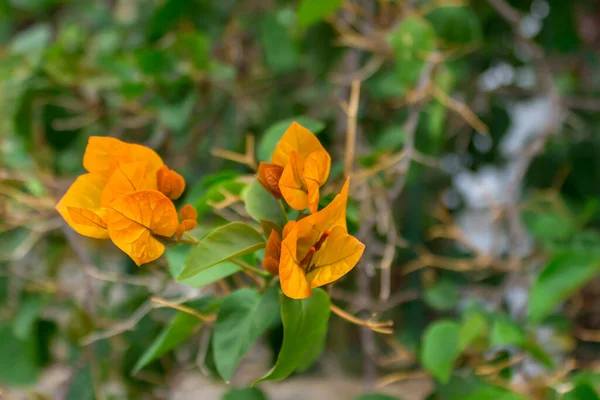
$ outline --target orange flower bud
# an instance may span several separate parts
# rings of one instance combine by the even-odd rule
[[[282,195],[279,186],[279,181],[283,172],[283,167],[273,164],[262,162],[259,165],[257,179],[265,189],[277,199],[281,199]]]
[[[274,275],[279,275],[279,263],[281,251],[281,240],[279,235],[276,230],[272,230],[266,245],[264,258],[263,261],[263,268],[269,272]]]
[[[185,181],[181,175],[174,171],[169,169],[167,166],[163,165],[157,172],[157,182],[158,190],[164,194],[171,199],[175,200],[180,197],[185,189]]]

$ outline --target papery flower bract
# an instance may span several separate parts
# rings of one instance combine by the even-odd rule
[[[198,215],[196,209],[192,205],[188,204],[180,209],[179,213],[182,218],[182,220],[178,226],[176,231],[176,235],[178,239],[182,239],[181,238],[184,232],[194,229],[197,225],[197,221]]]
[[[329,175],[331,163],[331,158],[314,134],[296,122],[293,122],[279,141],[274,151],[271,164],[263,163],[259,164],[258,178],[265,188],[276,197],[280,194],[291,207],[298,210],[310,209],[311,213],[317,212],[320,194],[319,189],[326,181]],[[274,168],[278,165],[282,170]],[[275,181],[279,174],[279,180]]]
[[[92,136],[88,141],[83,160],[84,167],[88,172],[102,175],[106,178],[110,177],[115,169],[120,165],[138,161],[144,161],[149,163],[148,169],[156,172],[164,163],[158,154],[150,148],[136,144],[127,143],[115,138]]]
[[[283,171],[283,167],[279,165],[261,162],[258,168],[257,178],[259,182],[267,191],[277,199],[282,199],[282,194],[279,185],[279,181],[282,175]]]
[[[138,264],[155,260],[164,250],[164,246],[151,235],[165,236],[171,230],[158,227],[159,231],[154,231],[148,226],[148,233],[139,227],[139,222],[154,218],[155,213],[165,213],[169,215],[175,214],[173,231],[168,237],[174,234],[179,224],[174,205],[159,189],[167,191],[166,195],[176,198],[184,191],[185,183],[180,175],[166,168],[162,160],[153,150],[141,145],[126,143],[114,138],[106,137],[90,137],[84,156],[83,163],[88,173],[77,178],[56,206],[57,211],[74,230],[85,236],[102,239],[110,238]],[[128,238],[132,240],[136,233],[140,234],[134,242],[126,243],[123,239],[127,232],[118,231],[116,226],[111,227],[111,222],[116,223],[117,219],[114,214],[115,207],[122,205],[122,201],[136,201],[135,198],[151,208],[140,208],[138,214],[140,221],[135,220],[128,224],[133,236]],[[159,176],[158,171],[166,169],[167,174],[161,178],[162,188],[158,184]],[[142,197],[130,196],[135,193],[145,193]],[[186,221],[186,227],[192,225]]]
[[[279,275],[279,265],[281,253],[281,239],[277,231],[273,229],[270,234],[266,246],[262,265],[264,269],[274,275]]]
[[[92,225],[85,225],[73,220],[73,219],[67,208],[71,207],[85,209],[95,209],[101,207],[101,193],[108,179],[99,174],[88,173],[78,177],[58,203],[55,208],[69,225],[77,232],[82,235],[99,239],[106,239],[109,237],[106,229]]]
[[[170,237],[174,235],[179,223],[176,210],[172,202],[163,193],[153,190],[143,190],[124,195],[114,200],[108,208],[107,219],[107,226],[110,238],[120,249],[130,256],[137,265],[153,261],[163,254],[165,247],[155,236]]]
[[[311,289],[333,282],[347,273],[355,266],[362,255],[365,245],[347,233],[346,220],[346,209],[349,181],[347,180],[342,190],[326,208],[298,221],[289,221],[283,229],[278,270],[282,290],[288,297],[296,299],[310,297]],[[276,244],[277,239],[271,234],[267,246]],[[269,253],[265,250],[265,259]]]

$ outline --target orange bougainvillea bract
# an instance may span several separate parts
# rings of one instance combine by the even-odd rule
[[[170,237],[175,234],[180,224],[175,207],[170,199],[175,199],[183,193],[185,182],[180,175],[166,167],[159,155],[151,149],[141,145],[126,143],[114,138],[104,137],[90,137],[82,162],[88,173],[77,178],[56,206],[57,210],[69,225],[79,233],[85,236],[102,239],[109,238],[139,265],[156,260],[164,251],[164,246],[158,239],[162,237]],[[186,221],[188,227],[192,224]]]
[[[271,163],[260,163],[258,173],[258,178],[264,188],[277,198],[283,197],[288,204],[294,209],[301,210],[308,208],[313,213],[317,212],[320,195],[320,187],[324,185],[329,175],[331,163],[331,158],[314,134],[297,122],[293,122],[279,141],[274,151]]]
[[[267,243],[263,265],[270,273],[278,273],[282,290],[288,297],[297,299],[311,296],[311,289],[333,282],[347,273],[355,266],[362,255],[365,247],[361,242],[347,232],[346,221],[346,208],[349,184],[348,179],[342,190],[326,208],[298,221],[290,221],[284,226],[281,242],[278,234],[273,231]]]

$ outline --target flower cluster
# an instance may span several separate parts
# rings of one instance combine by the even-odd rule
[[[183,207],[181,211],[181,223],[172,200],[179,198],[185,189],[185,180],[177,173],[169,169],[152,149],[140,145],[126,143],[114,138],[104,137],[90,137],[84,156],[83,164],[88,173],[78,177],[56,206],[57,211],[74,230],[85,236],[102,239],[110,238],[114,244],[131,257],[137,265],[153,261],[162,255],[165,248],[159,239],[171,237],[176,234],[179,238],[185,231],[195,228],[197,215],[192,206]]]
[[[283,198],[292,208],[302,211],[308,208],[311,214],[296,221],[289,221],[280,234],[275,230],[271,231],[266,247],[263,267],[272,274],[279,275],[282,290],[290,298],[305,298],[311,296],[312,289],[335,281],[350,271],[357,263],[362,255],[365,245],[347,232],[346,219],[346,212],[349,184],[349,180],[346,181],[341,191],[328,206],[319,211],[318,208],[320,187],[324,185],[329,175],[331,159],[314,134],[294,121],[287,130],[274,150],[271,163],[260,163],[257,179],[272,195],[279,199]]]

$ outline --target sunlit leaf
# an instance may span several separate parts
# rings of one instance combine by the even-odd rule
[[[239,222],[234,222],[216,229],[204,238],[200,242],[190,253],[184,267],[180,272],[176,279],[180,280],[190,278],[212,267],[219,268],[221,262],[253,252],[265,246],[265,242],[261,234],[249,225]]]

